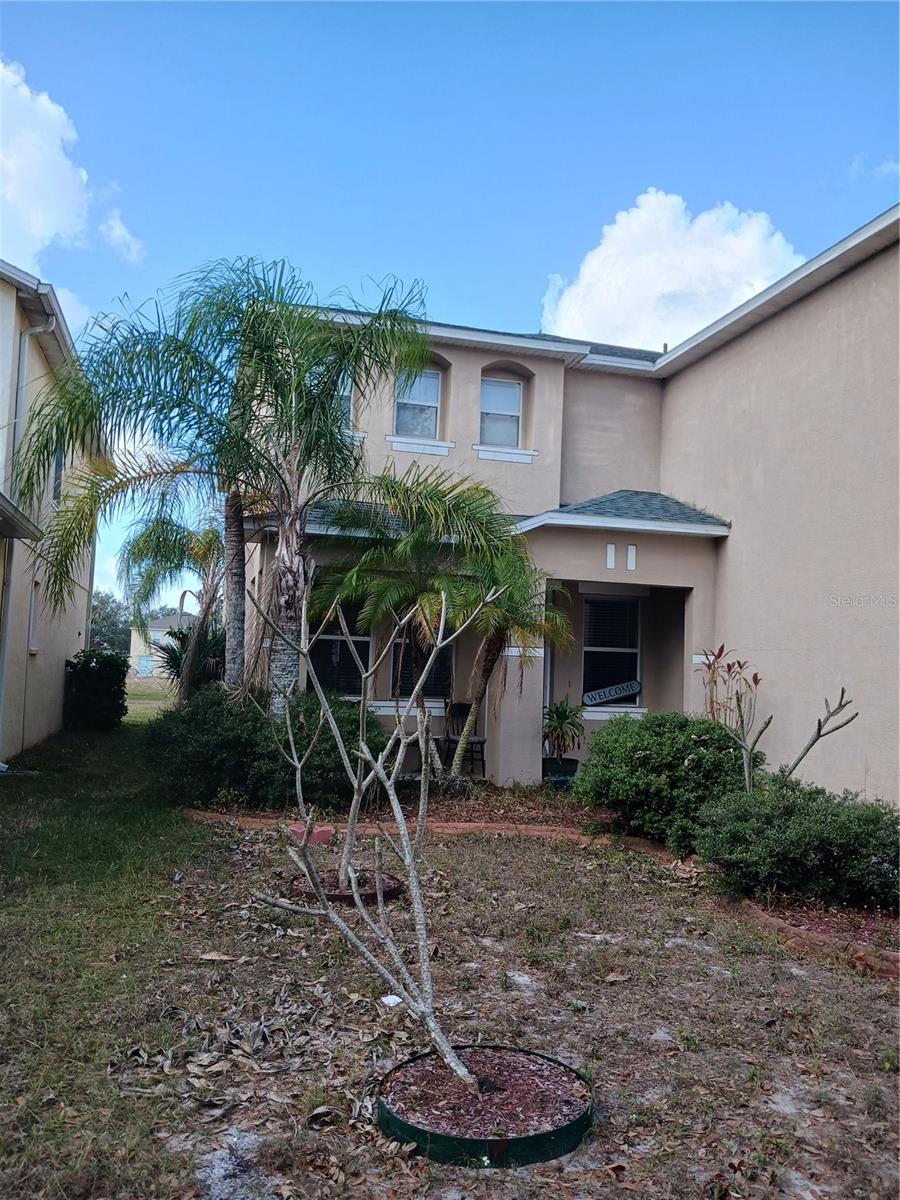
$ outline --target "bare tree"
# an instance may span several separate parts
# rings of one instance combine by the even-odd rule
[[[799,765],[817,743],[821,739],[847,726],[859,716],[859,711],[855,712],[837,724],[827,728],[830,722],[853,704],[852,700],[846,697],[846,689],[842,687],[837,705],[833,710],[826,696],[825,701],[825,716],[818,718],[815,729],[804,747],[786,771],[786,776],[791,776]]]
[[[288,693],[283,697],[288,747],[281,750],[294,769],[296,799],[304,830],[300,836],[289,830],[292,841],[287,853],[302,871],[316,899],[317,907],[306,907],[258,892],[256,898],[276,909],[327,920],[403,1002],[409,1013],[422,1023],[434,1047],[448,1067],[477,1093],[479,1084],[458,1058],[435,1015],[427,920],[418,868],[427,818],[431,738],[430,721],[421,715],[420,699],[437,656],[463,633],[478,616],[480,606],[451,633],[448,629],[448,598],[442,592],[440,616],[433,644],[406,700],[395,700],[394,726],[383,749],[376,756],[366,740],[365,703],[373,677],[393,642],[416,617],[416,606],[394,617],[392,635],[374,665],[367,668],[355,652],[343,612],[336,602],[314,634],[309,633],[308,613],[310,589],[308,584],[302,599],[301,640],[289,646],[306,664],[307,677],[320,703],[320,720],[314,736],[302,757],[298,754]],[[314,744],[327,727],[353,790],[340,873],[351,889],[360,924],[355,930],[328,899],[309,843],[317,814],[304,801],[303,771]],[[345,743],[309,653],[326,625],[335,615],[363,680],[358,745],[351,747]],[[387,798],[396,829],[396,837],[381,824],[381,835],[375,839],[375,882],[377,919],[369,912],[362,898],[354,856],[361,799],[372,785],[379,786]],[[408,966],[400,943],[392,930],[384,898],[383,851],[385,844],[399,862],[405,876],[414,925],[417,962],[415,968]],[[422,764],[417,826],[414,840],[397,793],[407,751],[413,743],[419,746]],[[249,593],[251,602],[276,638],[288,638]],[[496,595],[489,592],[482,604],[494,602]],[[409,718],[415,717],[415,729],[407,730]]]

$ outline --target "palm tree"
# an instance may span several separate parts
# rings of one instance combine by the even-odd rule
[[[208,640],[208,630],[220,617],[225,551],[221,530],[214,525],[196,531],[179,524],[163,514],[146,523],[123,544],[119,560],[119,579],[131,605],[134,625],[146,634],[146,611],[162,589],[180,582],[185,574],[194,575],[200,584],[195,590],[185,589],[180,598],[179,613],[183,612],[185,600],[190,595],[198,606],[197,620],[183,639],[178,682],[179,700],[187,700],[194,687],[199,663]]]
[[[414,677],[420,672],[435,642],[444,594],[448,598],[451,617],[463,600],[475,610],[477,599],[488,593],[500,563],[519,542],[512,519],[502,509],[498,496],[486,485],[436,469],[412,466],[400,476],[392,468],[360,482],[353,499],[327,507],[328,532],[341,535],[344,553],[340,560],[324,569],[316,587],[316,612],[327,611],[335,602],[359,604],[359,625],[374,631],[391,623],[395,615],[415,607],[416,617],[401,645],[394,666],[393,691],[398,692],[403,655],[411,656]],[[440,777],[444,770],[429,738],[422,741],[431,747],[431,768]],[[421,694],[416,698],[422,727],[426,724],[426,702]]]
[[[448,783],[459,782],[467,748],[474,733],[490,682],[499,662],[503,662],[498,699],[506,687],[506,663],[504,652],[512,646],[518,647],[519,682],[521,687],[524,671],[537,660],[536,651],[548,642],[561,648],[571,647],[573,637],[567,612],[549,602],[553,594],[564,591],[561,585],[550,585],[548,573],[534,567],[523,541],[510,543],[509,551],[492,564],[488,572],[477,581],[468,598],[458,597],[457,620],[465,620],[487,594],[497,593],[495,598],[482,606],[474,625],[482,636],[473,671],[475,682],[471,706],[459,738],[448,775]]]
[[[17,462],[17,495],[21,503],[36,503],[60,446],[71,456],[87,455],[87,466],[69,473],[66,494],[50,520],[40,550],[45,563],[48,602],[60,608],[72,591],[76,571],[92,544],[100,520],[136,507],[142,522],[162,516],[186,525],[201,507],[224,506],[225,556],[226,685],[233,690],[243,679],[245,573],[243,520],[245,506],[276,514],[277,542],[271,582],[274,619],[293,641],[299,632],[299,601],[307,572],[306,521],[312,505],[349,491],[362,470],[360,447],[349,429],[341,398],[347,378],[353,382],[357,406],[371,402],[383,381],[422,368],[428,353],[419,329],[422,290],[387,283],[375,308],[346,310],[319,306],[309,285],[286,262],[218,262],[178,281],[173,296],[97,320],[90,330],[80,363],[67,365],[55,375],[33,408]],[[275,638],[269,671],[276,710],[300,668],[289,643]]]

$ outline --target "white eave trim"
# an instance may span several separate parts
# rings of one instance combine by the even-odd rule
[[[575,365],[580,369],[586,369],[608,373],[653,377],[655,373],[655,362],[642,359],[631,359],[616,356],[588,353]]]
[[[44,349],[50,341],[57,346],[61,359],[76,358],[76,348],[58,298],[52,285],[16,267],[5,260],[0,259],[0,278],[4,279],[19,291],[27,292],[40,304],[47,316],[55,316],[56,324],[52,333],[38,336]],[[55,365],[51,360],[51,366]]]
[[[900,205],[895,205],[841,241],[817,255],[771,286],[672,349],[656,361],[653,372],[657,377],[665,378],[672,375],[785,308],[894,243],[900,233]]]
[[[625,532],[681,535],[719,538],[729,536],[730,526],[723,524],[703,524],[697,523],[608,517],[562,512],[556,510],[523,519],[517,524],[520,532],[525,533],[540,527],[548,526],[605,530],[619,530]]]
[[[0,493],[0,537],[27,540],[39,540],[42,536],[42,531],[15,503],[2,493]]]

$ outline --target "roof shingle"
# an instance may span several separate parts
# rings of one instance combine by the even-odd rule
[[[592,516],[667,522],[677,522],[704,525],[729,525],[728,521],[659,492],[641,491],[624,489],[573,504],[562,506],[560,510],[570,514],[575,513]]]

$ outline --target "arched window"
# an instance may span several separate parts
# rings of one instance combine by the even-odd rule
[[[394,436],[430,440],[435,440],[439,437],[441,404],[445,378],[444,362],[434,357],[428,366],[416,374],[405,374],[398,377],[395,392],[395,413]]]
[[[514,364],[496,363],[483,369],[481,383],[480,416],[480,444],[487,447],[516,449],[522,446],[526,391],[530,375]]]

